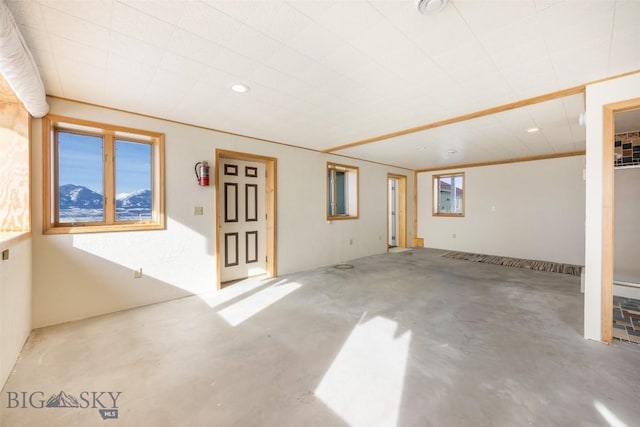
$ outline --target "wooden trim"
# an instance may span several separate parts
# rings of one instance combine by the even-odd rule
[[[115,140],[113,131],[107,130],[103,137],[103,190],[104,188],[103,198],[104,220],[106,224],[115,224],[116,220],[115,185]]]
[[[389,133],[365,139],[346,144],[323,150],[323,152],[328,153],[380,141],[396,137],[427,130],[493,114],[507,111],[526,106],[556,99],[585,92],[585,85],[581,85],[521,100],[454,117],[410,128]]]
[[[57,189],[53,189],[52,178],[54,183],[57,181],[57,168],[54,168],[56,176],[52,177],[51,167],[54,160],[57,157],[53,148],[54,144],[53,139],[55,138],[50,120],[42,119],[42,165],[43,183],[42,192],[42,230],[46,235],[53,226],[52,215],[57,216],[55,212],[56,208],[53,207],[51,199],[52,194],[56,198]]]
[[[389,219],[388,212],[389,198],[388,183],[389,179],[396,179],[398,183],[398,186],[396,190],[398,195],[398,203],[396,215],[398,219],[398,247],[403,248],[407,248],[407,176],[389,173],[387,175],[387,247],[389,239],[388,232],[389,228],[388,217]]]
[[[47,115],[42,119],[43,169],[43,234],[65,234],[166,229],[165,209],[164,133],[160,133],[53,115]],[[103,221],[98,222],[70,224],[58,223],[59,208],[58,203],[58,167],[57,163],[58,153],[58,130],[85,135],[101,136],[103,143],[103,174],[104,210]],[[115,139],[121,139],[128,142],[150,144],[152,158],[151,167],[152,219],[144,222],[128,221],[117,221],[115,209]],[[65,127],[65,124],[84,126],[93,130],[87,132],[69,127]],[[138,139],[134,138],[135,134],[149,137],[149,139],[142,138]],[[117,133],[129,134],[120,138]]]
[[[32,235],[31,231],[26,231],[24,232],[0,232],[0,251],[11,248],[15,246],[22,241],[30,239]]]
[[[174,120],[154,116],[127,110],[110,107],[102,105],[54,95],[47,95],[47,97],[94,107],[133,115],[141,117],[194,128],[209,131],[217,132],[222,134],[264,142],[296,149],[310,151],[316,153],[324,153],[323,150],[300,146],[263,138],[256,137],[210,127]],[[405,167],[368,160],[341,154],[333,153],[333,155],[344,158],[375,164],[407,170],[410,171],[413,169]],[[58,116],[51,115],[57,118]]]
[[[412,246],[418,247],[417,243],[418,219],[417,215],[418,209],[418,199],[417,178],[418,174],[415,170],[413,173],[413,177],[412,200],[413,201],[412,208],[412,233],[413,239]],[[423,244],[424,246],[424,239]]]
[[[399,210],[399,215],[400,220],[399,225],[399,235],[398,246],[402,248],[407,248],[407,176],[398,176],[399,182],[399,196],[398,200]]]
[[[101,131],[119,132],[131,134],[145,135],[154,138],[160,137],[163,133],[141,129],[109,124],[81,119],[51,114],[48,114],[42,119],[51,121],[54,125],[53,127],[64,129],[67,131],[74,131],[85,135],[87,132],[74,129],[65,129],[64,124],[68,124],[94,128],[94,132],[99,135],[106,133]],[[125,140],[131,137],[123,137]],[[62,126],[57,125],[61,122]]]
[[[612,343],[613,325],[613,284],[614,236],[613,230],[614,226],[614,135],[614,109],[603,105],[603,127],[602,186],[602,240],[601,244],[602,250],[601,275],[601,341],[608,343]]]
[[[452,173],[438,174],[432,175],[432,194],[432,216],[443,217],[465,217],[466,182],[465,172],[454,172]],[[462,192],[462,213],[444,213],[438,212],[439,201],[439,193],[440,192],[436,193],[436,184],[442,178],[446,178],[449,177],[462,177]],[[437,203],[436,200],[436,195],[437,193]]]
[[[570,152],[549,154],[547,155],[540,155],[517,158],[512,158],[500,160],[483,162],[442,166],[433,168],[419,169],[414,172],[418,173],[423,173],[441,171],[455,169],[460,169],[487,166],[515,163],[533,161],[568,157],[584,155],[586,154],[586,150],[579,150]]]
[[[603,105],[603,121],[602,190],[602,240],[601,245],[602,249],[601,268],[601,341],[611,344],[613,337],[613,291],[614,269],[614,220],[615,216],[614,207],[615,181],[614,170],[615,114],[640,108],[640,98]]]
[[[338,170],[344,169],[345,172],[355,173],[356,177],[356,215],[349,214],[347,215],[331,215],[327,213],[327,208],[329,200],[329,194],[328,185],[327,183],[326,191],[325,212],[327,221],[340,220],[348,220],[359,219],[360,209],[360,174],[359,167],[336,163],[327,161],[326,165],[325,174],[325,181],[327,180],[326,173],[329,169]],[[336,195],[336,185],[334,179],[333,184],[333,194]],[[345,204],[349,205],[349,200],[345,200]]]
[[[215,194],[219,195],[220,182],[219,175],[221,160],[223,158],[260,162],[265,164],[266,173],[265,192],[266,217],[267,221],[266,228],[266,247],[267,257],[266,266],[267,274],[271,277],[277,277],[277,174],[277,158],[233,151],[218,149],[215,150],[214,186]],[[216,289],[220,290],[223,286],[220,279],[221,275],[221,258],[220,254],[221,228],[221,214],[220,199],[217,195],[214,202],[215,204],[215,214],[214,218],[216,234]]]

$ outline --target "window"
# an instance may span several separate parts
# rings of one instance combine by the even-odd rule
[[[44,228],[46,233],[96,232],[164,228],[163,158],[164,134],[123,128],[90,122],[53,116],[47,116],[43,121],[46,167],[44,174],[44,188],[49,190],[45,193]]]
[[[359,171],[357,167],[327,163],[327,219],[354,219],[358,218],[358,173]]]
[[[436,175],[433,176],[433,216],[464,216],[464,173],[456,173],[458,174]]]

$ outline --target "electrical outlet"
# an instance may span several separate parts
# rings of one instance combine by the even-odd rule
[[[203,207],[201,206],[195,206],[194,209],[194,215],[203,215]]]
[[[137,279],[142,277],[142,268],[138,268],[140,269],[134,270],[134,279]]]
[[[353,239],[349,239],[349,245],[353,245]]]

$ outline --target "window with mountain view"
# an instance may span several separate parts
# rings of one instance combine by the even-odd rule
[[[464,173],[456,173],[458,174],[433,175],[433,216],[464,216]]]
[[[163,172],[163,134],[129,129],[72,119],[48,116],[44,120],[46,140],[45,152],[51,169],[45,172],[45,188],[51,189],[48,199],[49,209],[45,209],[45,233],[65,233],[164,228],[164,207],[162,190]]]

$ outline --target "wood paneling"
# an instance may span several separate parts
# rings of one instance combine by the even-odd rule
[[[30,153],[29,136],[30,116],[0,75],[0,183],[0,232],[30,232]]]

